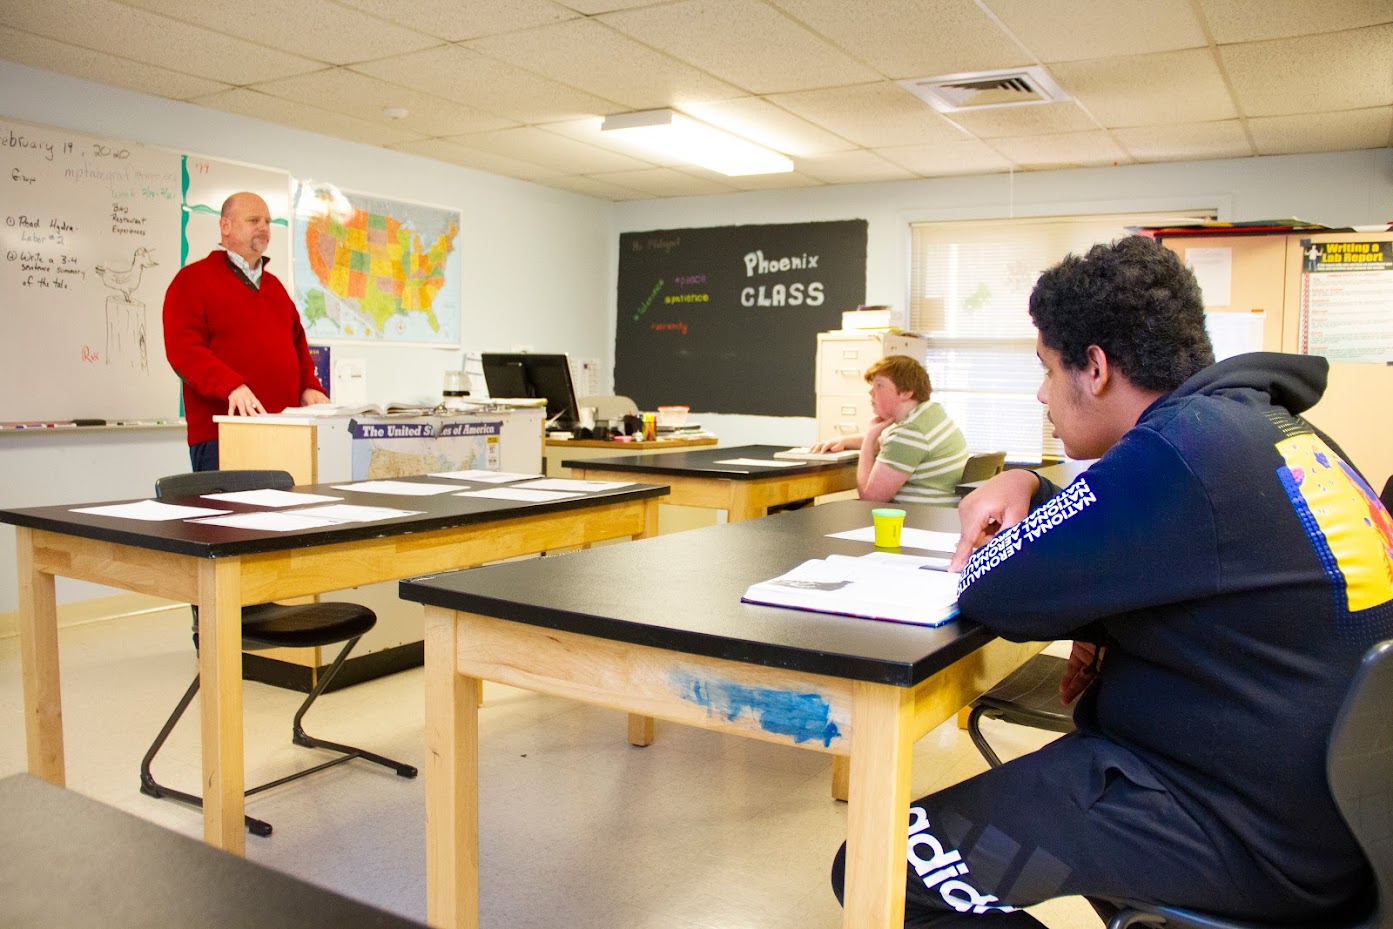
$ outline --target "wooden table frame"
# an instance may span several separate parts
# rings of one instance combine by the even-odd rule
[[[656,535],[657,496],[540,514],[514,516],[438,530],[385,535],[375,538],[224,557],[198,557],[23,526],[15,527],[19,583],[19,631],[29,772],[60,787],[65,781],[55,576],[63,576],[199,605],[204,839],[210,844],[238,854],[245,854],[240,608],[246,605],[483,564],[512,557],[621,537]]]
[[[997,638],[911,688],[845,679],[689,654],[428,606],[425,618],[427,918],[431,926],[478,929],[479,855],[478,682],[487,680],[614,709],[789,745],[849,755],[851,776],[844,926],[850,929],[892,929],[904,924],[904,876],[913,742],[999,681],[1041,648],[1039,643],[1015,644]],[[688,678],[817,696],[828,704],[839,733],[828,745],[774,735],[742,716],[731,721],[686,699],[671,682],[674,671]]]

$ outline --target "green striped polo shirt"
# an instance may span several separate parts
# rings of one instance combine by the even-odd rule
[[[945,506],[957,506],[958,500],[955,489],[961,479],[965,464],[969,456],[965,439],[940,404],[927,400],[913,409],[906,418],[886,428],[877,460],[909,476],[894,498],[895,502],[935,504]]]

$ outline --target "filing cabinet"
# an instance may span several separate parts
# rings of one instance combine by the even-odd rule
[[[890,354],[906,354],[922,362],[927,351],[927,340],[915,334],[886,330],[836,330],[818,334],[815,387],[816,403],[817,440],[822,441],[864,431],[872,414],[863,372],[875,361]]]

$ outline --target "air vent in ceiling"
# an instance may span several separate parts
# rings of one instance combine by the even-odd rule
[[[980,109],[1066,101],[1070,98],[1041,66],[986,72],[970,72],[902,81],[901,85],[940,112],[951,113]]]

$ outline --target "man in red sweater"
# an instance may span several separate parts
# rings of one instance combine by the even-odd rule
[[[264,270],[271,220],[267,203],[254,193],[242,192],[231,195],[223,204],[219,223],[222,248],[183,268],[172,281],[165,296],[163,317],[166,357],[182,381],[192,468],[197,471],[218,469],[218,434],[213,415],[255,415],[279,412],[287,407],[329,402],[315,373],[298,311],[280,280]]]

